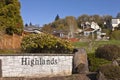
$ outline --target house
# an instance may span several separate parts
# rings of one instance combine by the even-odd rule
[[[39,34],[43,32],[39,31],[42,29],[40,27],[32,26],[26,26],[28,27],[24,27],[24,32],[25,34],[30,33],[34,33]]]
[[[95,29],[96,30],[100,29],[100,27],[97,23],[93,22],[91,22],[91,28]]]
[[[92,23],[83,30],[84,36],[88,36],[95,33],[96,32],[101,32],[101,29],[97,23],[93,22],[90,22]]]
[[[112,21],[112,30],[114,30],[117,26],[118,28],[118,26],[120,23],[120,19],[118,18],[113,18]]]
[[[57,30],[58,31],[53,31],[52,35],[53,34],[55,36],[62,38],[68,38],[68,32],[67,31]]]
[[[88,36],[93,33],[95,29],[91,28],[86,28],[84,31],[84,36]]]
[[[84,36],[87,37],[89,37],[91,34],[91,36],[94,40],[95,34],[97,39],[98,40],[104,40],[108,38],[107,36],[106,38],[106,33],[102,33],[102,31],[100,27],[97,23],[93,22],[91,22],[90,25],[84,26],[86,27],[82,29],[84,30],[82,31]]]

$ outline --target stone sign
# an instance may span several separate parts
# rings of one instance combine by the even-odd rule
[[[2,71],[1,70],[2,77],[45,77],[60,76],[67,76],[72,74],[72,64],[73,56],[71,55],[32,55],[28,54],[30,55],[1,55],[0,57],[1,63],[0,67]]]

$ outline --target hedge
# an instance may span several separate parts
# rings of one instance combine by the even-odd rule
[[[73,49],[73,47],[71,43],[67,40],[64,40],[49,34],[45,34],[43,33],[41,34],[31,34],[24,37],[21,44],[22,48],[22,51],[29,53],[72,53]]]

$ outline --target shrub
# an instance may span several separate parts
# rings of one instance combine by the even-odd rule
[[[72,52],[73,48],[72,44],[68,41],[66,40],[61,39],[53,36],[49,34],[43,34],[45,33],[41,34],[31,34],[27,36],[24,37],[21,44],[22,48],[22,49],[24,52],[33,53],[68,53]]]
[[[116,80],[120,79],[120,67],[119,66],[115,66],[110,64],[106,64],[100,67],[100,71],[104,74],[107,79]]]
[[[93,72],[98,70],[101,65],[110,63],[110,61],[104,59],[96,58],[94,53],[89,53],[88,56],[89,68],[90,71]]]
[[[110,39],[116,40],[120,40],[120,30],[115,30],[117,31],[113,31],[110,37]]]
[[[119,56],[120,58],[120,47],[116,45],[107,45],[109,44],[102,46],[103,47],[98,47],[96,51],[95,52],[96,57],[103,58],[109,60],[113,60],[118,58]]]
[[[102,29],[102,32],[107,34],[106,35],[106,36],[110,36],[111,32],[111,29]]]

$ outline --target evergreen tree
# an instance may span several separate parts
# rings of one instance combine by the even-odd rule
[[[21,34],[23,30],[23,23],[22,18],[20,14],[20,8],[21,8],[19,0],[0,0],[0,32],[10,34],[10,35],[15,34]]]
[[[32,23],[30,21],[29,26],[32,26]]]
[[[25,27],[28,27],[28,24],[26,22]]]
[[[60,18],[58,14],[57,15],[55,18],[55,21],[59,20]]]
[[[116,18],[120,18],[120,12],[119,12],[116,17]]]

